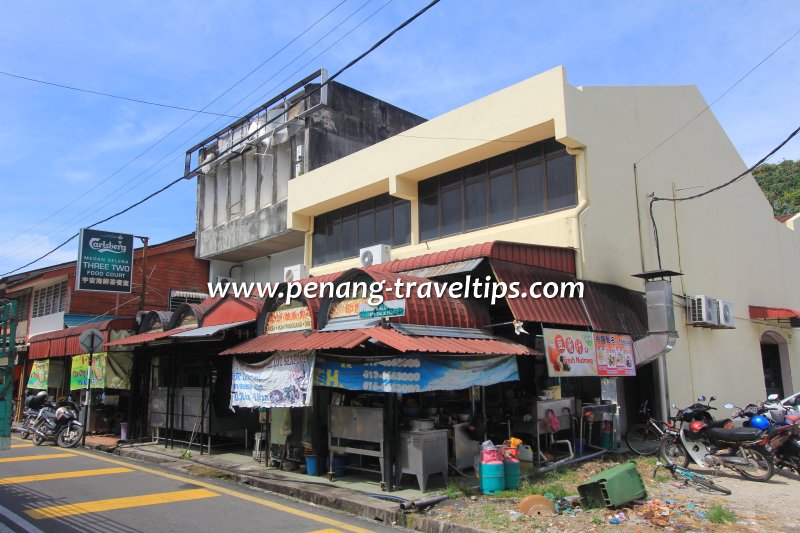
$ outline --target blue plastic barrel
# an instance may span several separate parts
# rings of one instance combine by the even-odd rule
[[[306,471],[308,475],[315,476],[319,475],[320,459],[319,457],[312,455],[308,455],[310,456],[306,456]]]

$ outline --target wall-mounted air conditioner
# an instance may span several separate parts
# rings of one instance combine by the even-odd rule
[[[719,300],[717,301],[718,307],[718,325],[722,328],[735,328],[735,324],[734,307],[733,303],[727,301]]]
[[[308,265],[304,264],[298,264],[284,268],[284,276],[283,278],[285,282],[289,282],[301,280],[309,277],[309,269]]]
[[[687,323],[691,325],[709,327],[715,327],[719,325],[718,304],[717,300],[709,296],[701,295],[687,297]]]
[[[368,247],[361,248],[359,252],[360,262],[361,267],[365,267],[380,264],[391,260],[391,246],[387,244],[379,244]]]

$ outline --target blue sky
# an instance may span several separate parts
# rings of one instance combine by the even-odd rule
[[[342,76],[339,81],[429,118],[563,63],[573,85],[615,85],[696,84],[710,102],[800,28],[800,6],[786,1],[729,1],[565,2],[445,0]],[[194,2],[21,2],[6,4],[0,26],[0,70],[68,85],[199,109],[287,43],[342,0],[308,0],[302,3],[239,0]],[[0,76],[0,274],[22,265],[66,239],[78,230],[137,200],[182,174],[184,149],[224,126],[227,120],[202,114],[113,176],[108,177],[192,115],[186,112],[142,105],[54,88]],[[424,0],[347,0],[318,25],[208,109],[242,114],[316,68],[338,69],[428,2]],[[712,108],[747,163],[755,162],[800,124],[800,39],[798,35]],[[101,228],[149,236],[154,244],[193,231],[195,217],[195,181],[181,184]],[[73,243],[36,266],[76,259]],[[800,159],[800,141],[794,140],[773,160]],[[312,58],[377,10],[375,14],[317,59]],[[296,60],[301,53],[331,29],[333,33]]]

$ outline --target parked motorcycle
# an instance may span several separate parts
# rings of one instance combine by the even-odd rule
[[[763,448],[772,454],[775,467],[780,470],[787,467],[800,475],[800,421],[800,416],[796,414],[792,408],[763,402],[759,405],[751,404],[743,408],[736,407],[732,404],[724,404],[727,409],[738,409],[733,419],[744,419],[743,426],[762,430],[761,441]],[[768,399],[768,403],[777,400],[777,395],[772,395]],[[776,417],[775,408],[780,408],[781,412]],[[780,422],[776,422],[774,418],[779,418]]]
[[[34,395],[29,395],[25,400],[24,404],[25,412],[25,416],[20,429],[20,437],[24,439],[28,439],[33,432],[32,428],[36,423],[39,418],[41,409],[52,409],[52,406],[47,403],[47,393],[43,390]]]
[[[676,427],[667,431],[660,444],[660,454],[666,462],[686,468],[692,462],[702,467],[713,468],[726,467],[736,472],[747,479],[758,481],[767,481],[774,475],[774,466],[771,451],[766,449],[762,436],[762,431],[756,428],[733,428],[730,419],[714,420],[708,411],[715,409],[708,404],[701,404],[706,399],[701,396],[696,404],[679,410],[676,416]],[[677,410],[677,405],[673,403],[672,408]]]
[[[47,440],[54,441],[59,447],[70,448],[78,444],[83,436],[84,430],[83,424],[78,421],[78,415],[77,406],[69,399],[59,402],[54,412],[43,408],[33,428],[33,441],[36,446],[40,445]]]

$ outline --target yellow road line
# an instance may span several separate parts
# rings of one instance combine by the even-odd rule
[[[19,476],[6,478],[0,478],[0,485],[17,484],[30,482],[86,477],[132,472],[133,470],[129,468],[116,467],[114,468],[109,468],[89,470],[75,471],[23,476]]]
[[[53,459],[60,458],[75,457],[75,453],[60,453],[58,454],[48,454],[16,457],[0,458],[0,463],[15,462],[38,460]]]
[[[375,533],[371,530],[352,525],[330,518],[293,508],[289,506],[261,499],[255,496],[207,483],[197,480],[163,472],[113,459],[81,451],[71,450],[76,454],[113,464],[122,465],[140,471],[162,477],[196,485],[247,501],[297,516],[338,528],[353,533]]]
[[[205,489],[194,489],[137,496],[91,501],[74,504],[38,508],[25,511],[32,519],[44,519],[115,510],[194,500],[219,496],[219,494]]]
[[[34,444],[30,443],[26,443],[24,444],[11,444],[10,447],[11,449],[22,448],[30,447],[34,447]]]
[[[316,530],[309,533],[342,533],[342,532],[336,529],[324,529],[322,530]]]

